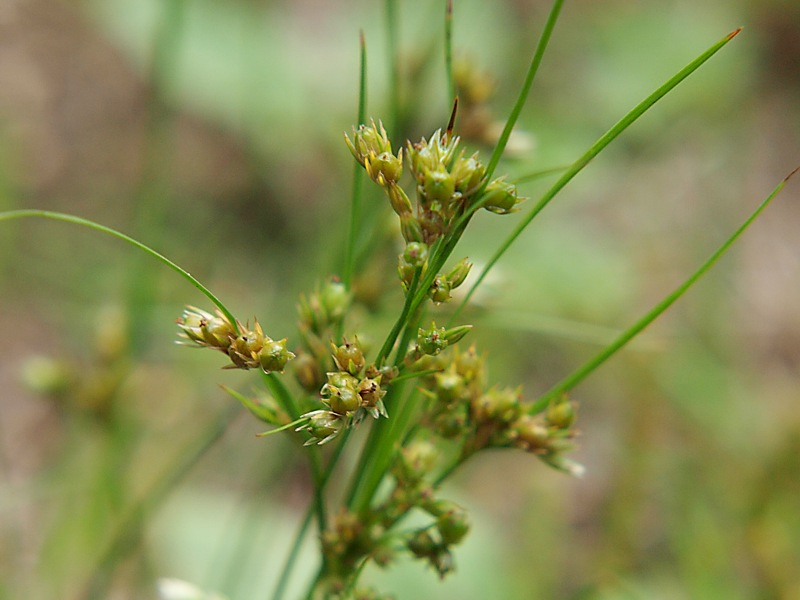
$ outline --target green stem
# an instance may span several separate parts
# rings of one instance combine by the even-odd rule
[[[512,131],[526,102],[534,80],[560,12],[564,0],[555,0],[552,6],[535,51],[520,93],[494,149],[486,170],[486,182],[490,180],[506,147]]]
[[[380,366],[390,353],[400,333],[407,324],[409,316],[414,310],[413,306],[416,292],[419,286],[419,281],[421,277],[421,268],[417,268],[407,291],[403,308],[392,329],[385,340],[375,359],[375,364]]]
[[[344,284],[350,289],[355,261],[355,250],[359,229],[359,222],[361,214],[364,170],[356,161],[353,168],[349,233],[346,241],[345,256],[342,278]],[[366,84],[366,47],[363,29],[359,34],[360,48],[360,63],[359,96],[357,119],[359,125],[364,123],[366,119],[366,103],[367,99]],[[341,337],[341,330],[338,336]]]
[[[297,560],[302,543],[316,509],[314,505],[318,500],[318,495],[307,510],[296,535],[272,597],[272,600],[282,600],[288,582]],[[318,486],[320,494],[324,491],[341,456],[350,434],[350,430],[346,430],[343,435],[341,440],[337,445],[324,471]],[[324,570],[324,563],[320,570]]]
[[[445,69],[447,86],[447,90],[450,102],[452,103],[456,97],[456,90],[453,72],[452,37],[453,5],[452,0],[446,0],[445,15],[445,43],[444,47],[445,55]]]
[[[233,326],[237,333],[239,333],[238,324],[235,318],[225,305],[207,288],[181,267],[153,249],[138,241],[118,231],[90,220],[72,215],[56,212],[32,209],[0,212],[0,221],[20,218],[33,217],[43,218],[67,222],[84,226],[116,237],[134,246],[160,261],[183,277],[199,290],[217,307]]]
[[[105,597],[115,565],[137,548],[140,542],[140,534],[143,521],[166,497],[189,472],[192,468],[223,435],[232,421],[239,412],[238,406],[233,406],[225,411],[218,417],[191,443],[178,461],[130,510],[99,560],[80,597],[86,600],[99,600]]]
[[[596,156],[658,101],[696,70],[738,34],[742,29],[737,29],[713,45],[681,70],[641,102],[603,135],[580,157],[576,160],[551,188],[547,191],[501,245],[485,266],[456,310],[454,316],[461,312],[487,274],[529,224],[570,181]]]
[[[400,100],[399,69],[397,53],[398,22],[397,17],[397,6],[395,0],[385,0],[386,22],[387,46],[387,65],[389,76],[389,91],[390,113],[391,122],[389,127],[390,135],[396,135],[401,121],[400,108],[401,105]]]
[[[694,273],[615,340],[594,357],[570,375],[554,386],[535,402],[529,411],[532,413],[540,412],[554,399],[569,391],[618,351],[673,304],[716,263],[719,259],[768,206],[789,180],[800,168],[798,167],[778,184],[770,194],[761,204],[744,222]]]

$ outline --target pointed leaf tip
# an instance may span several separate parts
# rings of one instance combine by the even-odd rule
[[[800,165],[799,165],[784,178],[783,181],[784,184],[789,181],[792,177],[800,171]]]
[[[726,36],[727,41],[732,39],[742,31],[743,27],[740,27],[735,30]]]

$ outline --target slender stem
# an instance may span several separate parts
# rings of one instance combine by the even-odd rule
[[[142,243],[118,231],[90,220],[67,214],[42,210],[30,209],[28,210],[15,210],[0,213],[0,221],[29,217],[38,217],[78,224],[119,238],[147,253],[175,271],[199,290],[218,308],[229,321],[238,334],[239,333],[238,324],[235,318],[223,303],[207,288],[194,277],[182,268],[158,252]]]
[[[570,375],[554,386],[534,403],[530,410],[533,413],[541,411],[555,398],[570,390],[584,379],[624,346],[665,311],[707,272],[767,207],[778,194],[788,181],[800,168],[798,167],[778,184],[772,192],[730,237],[688,278],[671,293],[666,296],[647,313],[598,354]]]
[[[214,418],[209,426],[199,434],[195,440],[191,442],[173,467],[168,470],[129,511],[128,515],[122,522],[97,564],[80,597],[86,600],[97,600],[107,597],[105,593],[109,584],[114,567],[126,556],[135,550],[140,542],[139,535],[143,521],[166,497],[222,436],[239,411],[239,407],[234,405],[222,412],[220,416]]]
[[[486,180],[490,180],[497,166],[509,139],[514,126],[527,100],[531,88],[561,9],[564,0],[555,0],[552,6],[535,51],[520,93],[494,149],[487,167]]]
[[[272,600],[282,600],[291,574],[296,563],[303,540],[310,524],[315,510],[314,503],[318,500],[315,496],[315,500],[309,505],[296,535],[272,597]],[[318,485],[320,492],[323,492],[340,458],[345,447],[350,434],[350,430],[345,431],[341,440],[337,445],[323,473],[322,478]],[[325,567],[322,564],[321,570]]]
[[[407,324],[408,317],[413,311],[413,306],[416,292],[418,288],[421,275],[421,268],[417,268],[406,293],[406,299],[402,310],[392,329],[385,340],[375,359],[376,365],[381,365],[388,356],[402,330]]]
[[[516,186],[525,183],[566,171],[571,165],[564,165],[562,166],[552,167],[547,169],[543,169],[531,172],[515,179],[513,182]]]
[[[401,121],[400,108],[400,96],[399,69],[397,53],[398,24],[397,15],[397,5],[395,0],[385,0],[387,45],[387,67],[389,75],[389,91],[390,113],[391,122],[389,128],[390,136],[396,134]]]
[[[445,43],[444,47],[445,55],[445,67],[448,98],[451,103],[456,97],[456,90],[453,72],[452,34],[453,10],[453,4],[452,0],[446,0],[445,13]]]
[[[346,241],[345,256],[342,277],[343,283],[349,288],[351,284],[355,261],[355,250],[359,229],[359,223],[361,214],[364,171],[360,164],[356,162],[353,169],[349,233]],[[366,47],[363,29],[359,34],[360,48],[360,62],[359,97],[357,119],[357,124],[363,124],[366,119],[366,103],[367,99],[366,82]]]
[[[527,227],[530,223],[569,182],[597,155],[657,102],[702,65],[739,33],[742,29],[737,29],[717,42],[691,62],[636,106],[594,143],[582,156],[578,158],[549,190],[541,198],[501,245],[485,266],[454,313],[454,316],[460,313],[490,270],[505,253],[515,240]]]
[[[262,373],[265,384],[271,393],[293,420],[301,419],[300,409],[294,397],[285,385],[282,379],[274,373]],[[319,448],[309,448],[308,457],[314,483],[314,488],[315,497],[314,506],[317,513],[317,518],[320,531],[324,529],[327,523],[324,499],[322,495],[322,487],[320,483],[325,479],[320,464]]]

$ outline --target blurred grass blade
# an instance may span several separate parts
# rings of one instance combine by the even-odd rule
[[[343,282],[349,289],[355,265],[355,249],[361,217],[361,212],[364,170],[359,163],[355,161],[353,170],[350,221],[348,236],[346,241],[345,258],[342,275]],[[366,122],[366,110],[367,94],[366,90],[367,64],[365,37],[363,30],[359,32],[360,54],[359,97],[357,119],[357,127]]]
[[[744,222],[711,256],[706,262],[677,288],[622,334],[618,338],[580,368],[553,387],[534,403],[531,409],[532,413],[538,412],[546,407],[551,400],[570,390],[583,380],[630,341],[665,311],[708,271],[742,234],[759,216],[779,193],[791,177],[799,171],[800,166],[782,180],[761,204]]]
[[[390,122],[387,128],[390,138],[398,134],[398,128],[401,122],[400,89],[400,77],[397,50],[398,22],[396,0],[385,0],[385,26],[387,45],[387,53],[389,81],[388,86],[390,110]]]
[[[449,102],[453,102],[456,97],[456,91],[453,70],[452,37],[453,4],[452,0],[446,0],[445,15],[445,44],[444,48],[445,54],[445,69],[447,85],[448,97]]]
[[[155,258],[178,273],[198,289],[219,309],[239,334],[238,324],[235,318],[222,302],[207,288],[185,270],[158,252],[142,243],[118,231],[87,219],[63,213],[41,210],[30,209],[9,211],[0,213],[0,221],[19,218],[36,217],[62,221],[84,226],[113,236],[127,242]]]
[[[537,72],[563,4],[563,0],[555,0],[552,6],[535,51],[520,93],[502,131],[488,164],[485,177],[487,182],[490,180],[506,147],[512,131],[525,104]]]
[[[566,171],[571,165],[565,165],[563,166],[551,167],[551,168],[534,171],[517,178],[512,181],[515,185],[518,185],[539,179],[544,178],[548,176]]]
[[[501,245],[485,266],[454,313],[454,317],[460,313],[487,274],[529,224],[544,208],[590,161],[657,102],[714,55],[740,32],[739,28],[718,41],[686,66],[636,106],[594,143],[582,156],[578,158],[549,190],[541,198]]]

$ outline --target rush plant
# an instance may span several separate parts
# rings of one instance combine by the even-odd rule
[[[411,556],[443,578],[456,569],[458,548],[471,529],[468,512],[441,493],[442,485],[458,468],[479,453],[498,448],[518,449],[569,475],[580,476],[584,468],[570,458],[579,406],[569,393],[681,297],[718,260],[771,202],[789,178],[784,179],[706,262],[598,354],[539,396],[531,396],[515,382],[496,382],[489,374],[490,357],[469,340],[473,325],[460,317],[487,275],[532,222],[590,162],[650,108],[737,36],[739,29],[721,38],[628,112],[569,165],[557,171],[557,180],[537,199],[524,199],[512,179],[495,175],[532,86],[564,1],[554,0],[519,94],[489,157],[470,151],[459,135],[459,120],[476,116],[482,96],[469,86],[470,66],[453,66],[451,44],[452,2],[445,3],[443,32],[446,82],[452,105],[449,121],[419,140],[397,139],[391,125],[399,122],[396,103],[384,120],[366,118],[366,46],[362,36],[360,108],[356,123],[346,133],[340,151],[351,153],[355,162],[348,234],[338,275],[320,273],[317,287],[298,298],[296,335],[280,339],[270,337],[270,314],[252,323],[238,319],[218,297],[181,267],[147,245],[120,232],[76,216],[33,209],[0,213],[0,221],[32,217],[65,221],[117,237],[164,264],[197,288],[209,300],[206,307],[187,306],[178,320],[179,343],[217,351],[225,368],[260,372],[266,392],[254,397],[228,387],[226,391],[267,427],[262,436],[281,434],[296,440],[296,452],[307,458],[315,489],[272,598],[283,599],[306,532],[314,526],[320,555],[316,575],[308,584],[306,598],[389,598],[378,591],[361,588],[358,577],[369,562],[388,569],[398,555]],[[394,228],[389,234],[399,250],[386,268],[395,274],[394,283],[379,293],[403,298],[400,310],[387,330],[363,331],[353,317],[358,300],[353,285],[364,266],[363,258],[387,240],[367,233],[370,220],[394,213]],[[518,216],[517,225],[480,269],[459,253],[459,244],[478,211]],[[107,574],[124,551],[124,531],[97,568]],[[382,191],[383,207],[364,207],[362,182]],[[348,481],[336,494],[328,490],[334,472]],[[89,597],[101,597],[103,582],[90,587]],[[391,88],[396,89],[398,73],[392,69]]]

